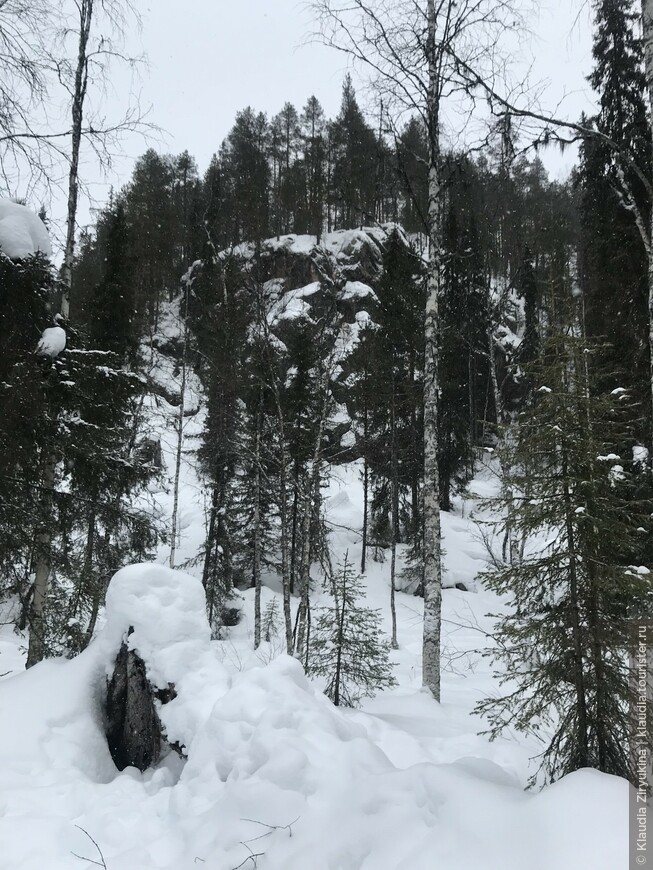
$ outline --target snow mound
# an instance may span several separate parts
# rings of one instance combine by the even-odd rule
[[[211,643],[204,590],[200,580],[188,574],[157,564],[138,564],[123,568],[114,575],[107,590],[104,628],[98,640],[98,653],[106,665],[107,676],[112,672],[116,655],[123,641],[143,659],[149,682],[157,689],[166,689],[171,682],[175,687],[177,697],[159,709],[159,714],[169,741],[188,746],[201,724],[209,713],[217,696],[226,690],[228,682]]]
[[[453,763],[429,762],[414,741],[414,763],[397,764],[372,736],[384,723],[372,715],[335,708],[308,682],[298,661],[283,655],[268,665],[236,673],[230,682],[217,666],[203,667],[204,658],[216,644],[208,639],[201,613],[201,584],[181,573],[150,565],[122,569],[111,582],[107,625],[101,638],[74,661],[47,662],[0,684],[0,846],[5,866],[22,870],[63,870],[76,864],[70,852],[98,859],[83,830],[95,838],[110,870],[189,870],[199,865],[225,870],[249,863],[250,854],[267,870],[433,870],[434,866],[455,870],[575,870],[579,867],[608,870],[625,865],[628,799],[627,782],[590,771],[577,772],[538,794],[526,793],[492,761],[469,756],[469,743]],[[94,687],[107,650],[120,641],[131,624],[141,652],[157,662],[167,649],[177,651],[165,667],[183,671],[193,655],[195,669],[204,675],[166,706],[203,711],[201,723],[187,744],[188,759],[177,779],[164,767],[141,774],[130,768],[117,774],[104,744]],[[418,699],[430,731],[446,733],[446,712],[424,693],[397,698],[397,712]],[[594,836],[584,836],[588,816],[592,819]],[[397,730],[384,727],[390,744]]]
[[[0,248],[5,255],[13,259],[29,257],[39,252],[49,257],[52,251],[48,232],[43,222],[32,210],[25,206],[8,199],[0,199]]]
[[[347,281],[344,286],[342,296],[343,300],[370,299],[375,302],[378,302],[378,296],[372,288],[360,281]]]
[[[43,332],[36,349],[36,354],[40,356],[47,356],[54,358],[60,354],[66,348],[66,332],[60,325],[54,327],[46,328]]]

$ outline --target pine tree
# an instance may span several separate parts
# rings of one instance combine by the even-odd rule
[[[379,612],[360,605],[360,599],[363,593],[362,579],[357,576],[346,554],[335,578],[333,586],[334,598],[333,604],[321,610],[312,633],[309,647],[308,668],[309,673],[326,679],[325,693],[336,706],[356,706],[363,697],[371,697],[378,691],[395,685],[389,654],[389,644],[383,639],[380,624],[381,620]]]

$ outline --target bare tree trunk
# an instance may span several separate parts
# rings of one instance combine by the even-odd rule
[[[427,45],[429,69],[427,114],[429,139],[428,216],[429,238],[429,256],[425,318],[424,405],[424,587],[423,661],[422,668],[423,684],[429,689],[436,700],[440,701],[441,585],[441,533],[439,508],[438,437],[438,406],[439,386],[438,363],[439,313],[438,308],[441,278],[442,252],[441,227],[441,193],[439,169],[440,152],[439,139],[439,54],[436,50],[436,19],[435,0],[428,0],[428,38]]]
[[[71,150],[68,190],[66,241],[61,275],[63,288],[61,304],[61,314],[66,321],[69,317],[71,284],[75,245],[76,218],[79,188],[79,161],[82,135],[83,113],[88,81],[88,45],[92,21],[94,0],[80,0],[77,4],[79,16],[78,52],[72,99]]]
[[[330,389],[330,365],[327,365],[322,386],[322,404],[311,464],[310,474],[305,495],[302,522],[302,552],[300,568],[300,602],[298,614],[297,636],[295,647],[295,655],[300,661],[304,658],[308,616],[310,601],[310,542],[311,522],[314,506],[318,503],[320,458],[322,453],[322,444],[328,408]]]
[[[492,328],[491,323],[487,329],[488,350],[490,367],[490,371],[497,425],[501,425],[504,421],[503,409],[497,374],[495,350]]]
[[[334,681],[334,697],[333,702],[335,706],[339,706],[340,702],[340,692],[342,669],[342,657],[344,638],[344,627],[346,612],[346,587],[348,572],[348,552],[345,556],[342,571],[342,579],[341,600],[338,606],[337,593],[334,597],[336,608],[338,627],[338,631],[336,651],[336,671]]]
[[[367,389],[365,389],[363,417],[364,466],[363,473],[363,482],[364,490],[362,536],[361,565],[361,574],[364,574],[366,569],[366,554],[368,537],[369,487],[369,466],[367,457],[369,428],[367,398]],[[366,363],[364,377],[367,386],[367,365]]]
[[[261,487],[261,436],[262,416],[261,412],[262,398],[261,392],[259,392],[259,406],[257,410],[254,458],[255,467],[254,492],[253,537],[253,583],[255,591],[255,608],[254,645],[257,649],[261,642],[261,524],[260,509]]]
[[[361,574],[364,574],[366,569],[366,554],[368,538],[369,488],[369,467],[366,455],[364,458],[363,483],[364,488],[363,513],[362,538],[361,561]]]
[[[27,661],[25,666],[29,668],[43,659],[45,652],[45,617],[47,597],[51,565],[50,551],[51,541],[51,533],[49,524],[52,520],[52,495],[55,483],[56,459],[54,453],[50,452],[45,460],[42,482],[43,493],[41,528],[36,537],[36,564],[32,603],[29,623],[30,629]]]
[[[183,434],[187,372],[187,358],[189,333],[188,320],[188,309],[189,287],[185,284],[185,304],[181,374],[182,374],[179,409],[177,417],[177,440],[173,489],[173,505],[171,521],[171,543],[169,563],[170,568],[174,568],[177,542],[177,529],[179,498],[179,488],[183,439]]]
[[[300,661],[304,658],[310,595],[310,546],[311,520],[313,504],[313,488],[312,483],[316,465],[314,456],[313,466],[305,488],[301,532],[301,552],[299,576],[300,598],[296,624],[296,633],[294,654]]]
[[[293,649],[293,633],[291,607],[291,598],[289,568],[288,537],[287,475],[286,453],[283,423],[283,416],[280,415],[280,467],[279,476],[280,500],[281,550],[282,588],[284,620],[286,640],[286,650],[288,655],[292,655]]]
[[[642,21],[644,49],[646,83],[650,110],[653,112],[653,0],[642,0]],[[650,224],[648,228],[649,232],[649,242],[647,251],[648,259],[648,308],[650,375],[651,403],[651,436],[653,440],[653,208],[651,208]],[[653,442],[649,445],[651,449],[651,461],[653,464]],[[653,130],[652,132],[651,146],[653,151]]]
[[[110,577],[106,575],[100,575],[97,571],[92,574],[92,606],[91,613],[84,640],[84,649],[88,646],[92,640],[96,625],[100,607],[103,602],[106,589],[107,582]],[[105,554],[108,548],[110,539],[110,531],[107,529],[104,534],[103,539],[103,547]],[[104,561],[106,566],[107,561],[106,558]]]
[[[93,11],[93,0],[82,0],[78,6],[79,16],[78,55],[72,105],[71,158],[69,174],[66,241],[62,271],[62,285],[61,314],[66,321],[69,315],[79,182],[79,157],[82,133],[83,111],[88,79],[88,58],[87,51]],[[51,530],[43,526],[37,537],[37,564],[30,621],[31,629],[26,667],[30,667],[44,657],[43,632],[49,580],[51,572]],[[46,511],[52,500],[52,492],[54,488],[57,458],[53,451],[46,459],[42,484]]]
[[[279,380],[272,360],[269,365],[270,381],[274,396],[277,415],[279,446],[279,496],[282,590],[284,621],[287,654],[292,656],[294,644],[291,605],[291,587],[288,530],[288,473],[287,454],[285,436],[285,421],[281,400]],[[262,304],[259,307],[259,324],[268,347],[270,343],[269,325]]]
[[[398,460],[396,445],[396,403],[394,362],[392,376],[391,423],[391,457],[392,479],[391,495],[392,527],[391,554],[390,589],[391,589],[390,600],[392,633],[391,638],[391,647],[398,650],[396,604],[396,554],[398,538],[399,514]]]
[[[578,719],[578,739],[580,746],[579,766],[585,766],[589,764],[587,707],[582,634],[577,572],[577,556],[573,523],[573,508],[569,484],[569,477],[566,446],[563,442],[560,449],[562,460],[561,472],[565,510],[565,526],[568,539],[569,559],[571,629],[574,646],[574,673],[570,675],[575,687],[575,702]]]

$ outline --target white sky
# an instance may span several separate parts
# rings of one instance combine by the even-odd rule
[[[344,55],[306,40],[313,26],[307,3],[291,0],[139,0],[143,26],[135,51],[143,50],[149,59],[149,68],[143,71],[137,86],[142,107],[153,106],[149,118],[166,132],[150,143],[158,150],[175,153],[187,149],[196,159],[201,173],[230,129],[237,111],[249,105],[272,116],[289,100],[300,110],[311,93],[317,95],[328,117],[333,117],[339,108],[342,79],[348,68]],[[591,68],[591,33],[589,3],[582,0],[543,0],[531,19],[532,43],[521,47],[523,56],[532,57],[531,81],[545,84],[540,103],[561,116],[577,119],[582,110],[592,111],[591,93],[585,78]],[[109,184],[117,188],[127,181],[135,159],[148,145],[137,136],[125,141],[125,156],[115,161],[112,174],[101,180],[97,169],[87,159],[84,170],[97,200],[103,203]],[[560,156],[554,148],[541,156],[554,178],[566,175],[574,156]],[[129,81],[118,78],[110,102],[117,115],[129,89]],[[88,222],[88,204],[81,204],[80,224]],[[54,203],[53,218],[59,218],[60,206]]]

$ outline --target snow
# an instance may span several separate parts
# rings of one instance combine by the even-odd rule
[[[491,743],[477,733],[483,724],[469,714],[475,700],[492,689],[491,677],[478,650],[489,622],[485,614],[498,603],[489,594],[445,590],[443,703],[439,706],[419,686],[421,600],[397,593],[400,650],[393,654],[400,686],[379,695],[359,711],[334,708],[304,674],[299,662],[282,654],[273,641],[255,653],[251,650],[252,590],[244,592],[246,619],[229,641],[210,641],[200,579],[155,564],[131,566],[116,573],[109,587],[104,625],[93,644],[74,661],[49,660],[0,684],[0,855],[11,870],[64,870],[91,865],[99,857],[85,831],[97,842],[110,870],[191,870],[198,866],[231,870],[256,853],[261,870],[434,870],[524,870],[612,870],[625,864],[628,784],[621,779],[583,770],[538,793],[522,790],[538,742],[500,738]],[[150,680],[159,687],[174,681],[179,695],[159,710],[169,738],[184,742],[186,760],[169,753],[154,772],[115,771],[103,737],[101,702],[107,671],[130,626],[128,641],[145,659]],[[360,508],[359,464],[336,468],[325,498],[335,551],[349,549],[353,559],[360,553],[356,521]],[[461,506],[455,514],[443,514],[447,571],[470,582],[488,558]],[[366,578],[370,604],[387,608],[387,563],[371,562]],[[593,837],[584,836],[578,806],[592,822]],[[263,607],[276,596],[271,589],[263,589]],[[476,483],[479,490],[492,487],[487,476]]]
[[[40,356],[48,356],[55,359],[66,347],[66,334],[65,329],[60,326],[55,326],[44,329],[36,348],[36,354]]]
[[[367,299],[378,303],[378,296],[372,288],[360,281],[347,281],[344,286],[342,293],[342,300]]]
[[[643,468],[647,465],[649,457],[649,452],[647,448],[641,445],[635,445],[632,449],[633,463],[637,464]]]
[[[140,565],[121,570],[110,583],[105,626],[90,648],[72,661],[51,660],[0,684],[0,847],[4,865],[13,870],[62,870],[82,865],[72,853],[99,860],[86,831],[98,844],[110,870],[190,870],[199,866],[230,870],[256,854],[265,870],[385,870],[446,868],[450,870],[574,870],[578,867],[606,870],[624,866],[628,785],[621,779],[583,770],[536,794],[522,791],[519,751],[507,741],[488,742],[476,735],[454,686],[462,677],[445,674],[445,702],[440,706],[403,674],[404,687],[383,693],[361,712],[336,709],[308,679],[298,661],[280,654],[265,665],[242,658],[219,662],[219,644],[209,640],[199,580],[157,565]],[[146,659],[149,677],[158,685],[174,676],[179,697],[160,709],[170,738],[183,732],[187,756],[183,763],[170,753],[154,772],[115,771],[102,734],[101,695],[108,665],[131,624],[135,629],[129,640]],[[354,504],[343,492],[334,512],[347,514]],[[584,836],[578,806],[592,822],[593,837]],[[409,621],[400,625],[404,643],[414,644]],[[450,599],[444,615],[453,616]]]
[[[306,300],[320,291],[320,282],[314,282],[304,287],[291,290],[284,293],[278,301],[272,304],[267,316],[268,323],[272,326],[283,320],[293,320],[301,318],[309,318],[311,307]]]
[[[52,251],[48,231],[39,217],[30,208],[8,199],[0,198],[0,250],[7,256],[13,259],[29,257],[39,252],[50,258]]]

